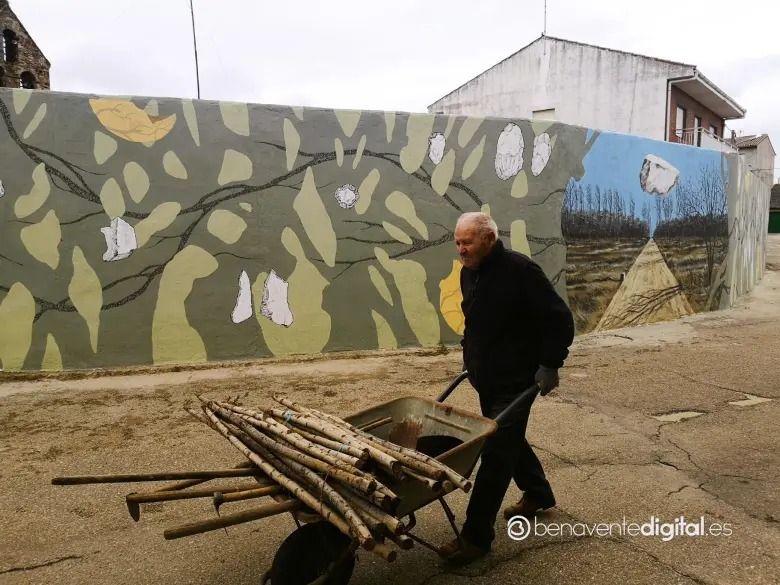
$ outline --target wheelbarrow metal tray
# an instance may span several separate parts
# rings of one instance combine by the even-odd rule
[[[391,419],[370,430],[371,434],[406,447],[416,448],[419,437],[452,437],[451,444],[460,442],[435,457],[464,477],[469,477],[475,466],[485,441],[498,428],[494,420],[429,399],[418,397],[404,397],[378,405],[348,416],[344,419],[355,426],[377,424],[384,419]],[[396,516],[400,518],[438,499],[438,495],[420,482],[410,478],[399,480],[387,477],[382,481],[398,495],[400,500]]]

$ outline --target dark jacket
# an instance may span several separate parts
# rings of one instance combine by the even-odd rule
[[[521,390],[533,383],[535,372],[540,364],[552,368],[562,367],[574,334],[573,319],[569,308],[556,292],[540,267],[528,257],[506,249],[500,239],[476,270],[461,268],[460,283],[463,295],[462,308],[465,318],[463,345],[464,366],[469,372],[469,380],[478,391],[485,392],[522,385]]]

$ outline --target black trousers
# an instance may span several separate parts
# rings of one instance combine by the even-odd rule
[[[532,497],[545,508],[555,505],[554,495],[540,462],[526,439],[526,430],[533,400],[530,400],[508,421],[497,429],[496,433],[486,441],[481,457],[481,464],[476,477],[469,502],[462,532],[465,540],[488,550],[495,537],[495,520],[512,478],[522,492]],[[484,416],[494,418],[503,411],[522,390],[531,385],[530,381],[528,385],[508,390],[479,391],[481,409]]]

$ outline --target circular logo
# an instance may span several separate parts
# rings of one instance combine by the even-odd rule
[[[521,541],[525,539],[530,535],[531,531],[530,521],[526,517],[517,515],[511,518],[508,522],[507,528],[508,536],[515,541]]]

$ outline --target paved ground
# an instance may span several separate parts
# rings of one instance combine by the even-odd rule
[[[546,523],[647,522],[653,515],[668,523],[681,516],[693,521],[728,524],[731,536],[678,537],[664,543],[660,537],[619,536],[613,527],[613,537],[533,536],[519,543],[506,537],[502,523],[493,553],[473,566],[450,572],[422,547],[403,552],[393,565],[362,552],[352,583],[497,583],[766,584],[779,582],[780,520],[778,425],[780,414],[780,239],[772,238],[769,270],[760,286],[733,310],[694,316],[675,322],[579,337],[563,374],[561,389],[536,403],[529,432],[558,494],[559,508],[541,518]],[[286,515],[219,532],[168,542],[161,537],[165,528],[214,514],[205,501],[148,505],[137,525],[127,515],[122,498],[130,486],[51,487],[50,478],[55,475],[223,467],[240,461],[225,442],[183,412],[196,392],[217,398],[240,394],[246,404],[267,404],[273,392],[283,391],[299,401],[340,414],[406,394],[433,396],[458,372],[459,354],[419,351],[304,362],[280,361],[170,372],[125,372],[120,375],[27,380],[22,376],[0,378],[0,581],[4,584],[210,584],[243,585],[257,582],[293,523]],[[419,535],[441,543],[450,538],[442,511],[431,507],[418,515]],[[473,410],[478,407],[468,386],[452,397],[455,403]],[[462,519],[467,496],[453,494],[452,505]],[[702,414],[670,423],[687,412]]]

